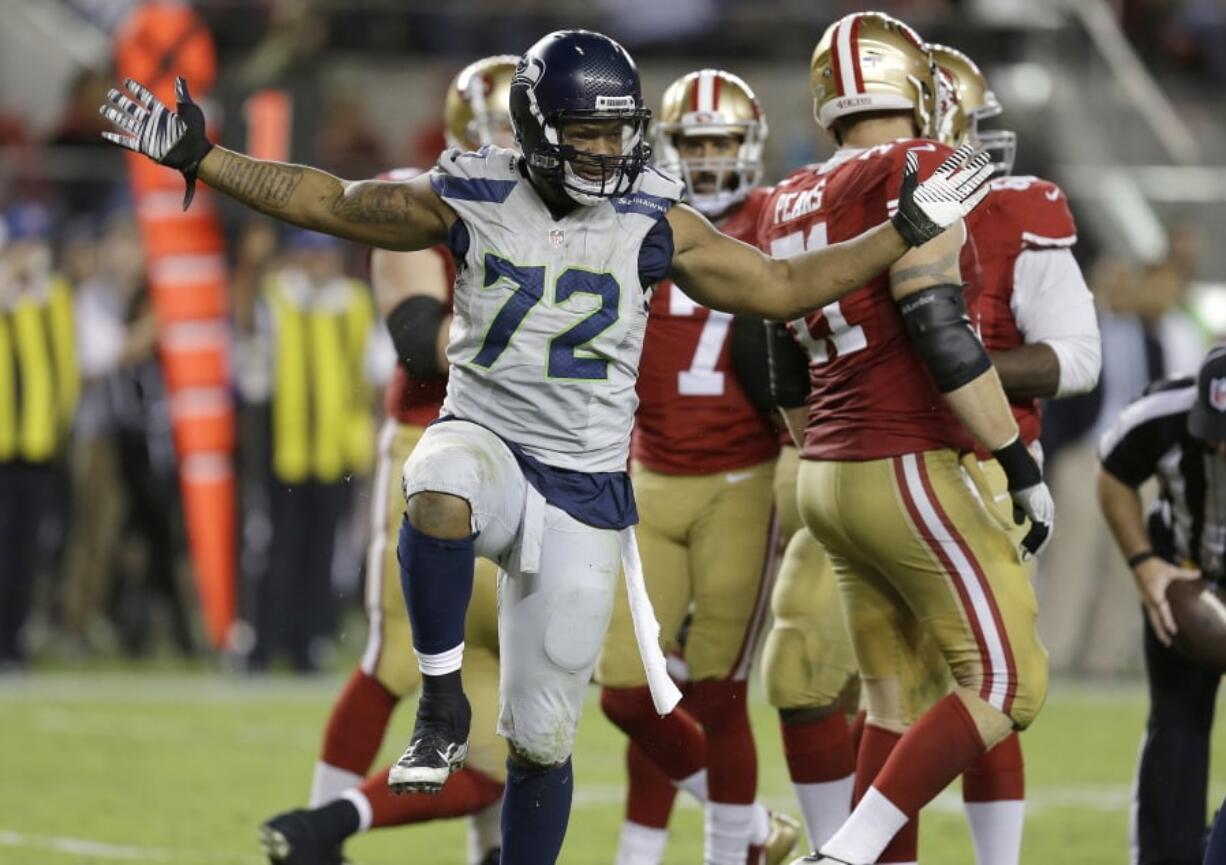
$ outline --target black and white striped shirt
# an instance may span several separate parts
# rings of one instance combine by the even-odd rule
[[[1196,379],[1189,377],[1158,382],[1150,387],[1145,395],[1131,403],[1100,439],[1099,454],[1104,470],[1134,489],[1153,476],[1158,477],[1160,496],[1150,513],[1149,528],[1154,550],[1177,561],[1194,561],[1207,578],[1221,580],[1226,573],[1226,459],[1188,432],[1187,419],[1197,395]]]

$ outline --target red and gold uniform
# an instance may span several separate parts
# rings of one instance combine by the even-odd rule
[[[901,693],[902,683],[922,680],[903,668],[914,663],[924,628],[933,634],[960,687],[1025,726],[1038,710],[1046,684],[1045,654],[1036,636],[1034,594],[1009,538],[965,484],[959,458],[974,445],[937,388],[909,338],[891,293],[887,274],[796,324],[796,336],[810,354],[811,387],[807,431],[799,477],[799,506],[805,522],[832,557],[858,665],[869,688],[878,687],[877,711],[883,723],[904,723],[904,707],[918,702]],[[925,140],[901,140],[863,151],[843,150],[818,169],[802,169],[777,187],[764,213],[759,243],[777,255],[852,238],[889,215],[907,151],[918,153],[921,175],[944,159],[950,148]],[[968,244],[963,253],[963,278],[974,271]]]
[[[649,594],[666,641],[676,636],[688,611],[693,614],[684,651],[691,681],[746,677],[767,606],[773,525],[771,505],[774,461],[779,451],[778,432],[746,396],[733,371],[730,356],[732,316],[697,305],[677,285],[665,280],[653,295],[637,391],[640,399],[632,450],[632,475],[641,517],[637,532]],[[636,648],[625,593],[621,590],[596,673],[603,686],[634,687],[646,683]],[[757,189],[719,226],[728,235],[752,242],[767,190]]]
[[[418,690],[421,679],[412,645],[411,629],[401,587],[397,548],[404,510],[401,469],[429,424],[438,417],[446,390],[447,374],[426,378],[412,378],[401,364],[397,364],[383,397],[387,418],[379,436],[372,514],[372,535],[368,553],[366,605],[371,624],[360,668],[400,698]],[[499,653],[497,619],[497,568],[492,562],[478,558],[466,624],[463,675],[474,714],[467,764],[496,780],[505,780],[506,747],[495,734],[498,709]],[[455,268],[449,252],[442,246],[429,250],[444,260],[449,294],[445,309],[450,314]],[[418,173],[416,169],[400,169],[380,175],[379,179],[405,179]]]
[[[976,248],[976,278],[980,288],[973,300],[972,315],[976,318],[983,343],[989,351],[1006,351],[1024,346],[1028,342],[1018,315],[1025,307],[1044,302],[1030,284],[1019,285],[1018,259],[1025,253],[1067,249],[1076,243],[1076,226],[1064,194],[1056,184],[1033,176],[1002,177],[992,181],[992,190],[983,204],[968,217],[967,224]],[[1012,521],[1012,507],[1003,470],[980,449],[964,458],[964,464],[985,502],[993,502],[993,511],[1007,529],[1019,539],[1027,528]],[[1014,399],[1010,403],[1022,440],[1036,448],[1041,428],[1041,411],[1038,399]],[[1083,284],[1074,287],[1085,293]]]
[[[992,182],[992,190],[981,206],[971,213],[966,222],[977,251],[980,290],[974,306],[982,340],[988,351],[1002,351],[1021,347],[1026,341],[1014,313],[1019,301],[1016,295],[1015,265],[1025,250],[1037,251],[1072,247],[1077,239],[1076,227],[1065,196],[1058,186],[1040,178],[1019,176],[1000,178]],[[1033,400],[1013,401],[1012,405],[1022,438],[1029,444],[1039,439],[1041,421],[1039,402]]]

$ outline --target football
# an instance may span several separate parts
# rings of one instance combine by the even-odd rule
[[[1167,596],[1178,630],[1172,643],[1183,654],[1198,665],[1220,672],[1226,672],[1226,593],[1220,585],[1202,579],[1173,582],[1168,588]]]

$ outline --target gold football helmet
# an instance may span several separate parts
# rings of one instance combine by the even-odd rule
[[[514,147],[509,111],[510,84],[519,58],[512,55],[496,55],[473,62],[460,71],[447,90],[444,111],[447,145],[469,151],[488,145]]]
[[[945,144],[956,147],[967,141],[987,151],[993,157],[993,164],[998,174],[1011,174],[1016,152],[1016,135],[1013,131],[1001,129],[986,131],[979,128],[980,121],[1001,115],[1002,108],[980,69],[967,55],[955,48],[931,43],[929,49],[938,68],[938,106],[936,124],[936,137]]]
[[[689,73],[674,81],[665,91],[655,130],[659,167],[682,177],[687,186],[689,203],[708,216],[716,218],[741,201],[760,183],[763,172],[763,149],[768,133],[767,122],[753,90],[740,78],[723,70],[705,69]],[[681,140],[686,138],[732,138],[738,142],[734,156],[683,155]]]
[[[837,118],[859,113],[896,110],[911,110],[920,137],[930,135],[936,95],[933,67],[928,49],[908,25],[883,13],[865,12],[844,16],[826,30],[814,50],[811,61],[810,78],[816,120],[824,128],[829,129]]]

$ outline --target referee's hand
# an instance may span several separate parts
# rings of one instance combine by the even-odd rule
[[[1151,625],[1159,641],[1168,648],[1177,629],[1166,595],[1169,584],[1179,580],[1193,580],[1201,578],[1200,570],[1181,568],[1157,556],[1153,556],[1139,563],[1133,570],[1133,575]]]

